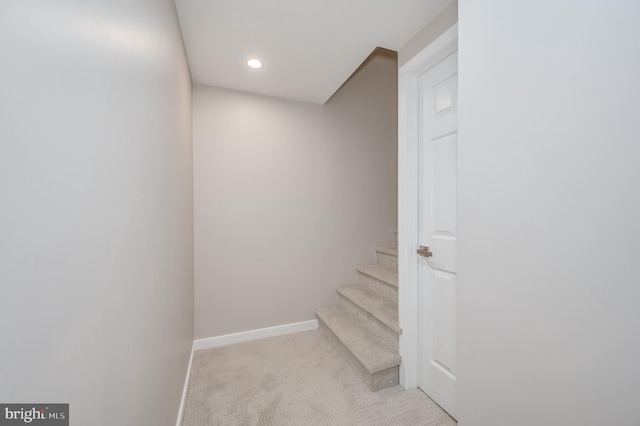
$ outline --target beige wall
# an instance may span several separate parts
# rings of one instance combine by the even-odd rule
[[[0,402],[70,402],[72,425],[167,425],[175,422],[193,337],[191,83],[173,1],[40,1],[4,0],[0,6],[0,80],[3,85],[0,108]]]
[[[430,22],[407,43],[398,53],[398,66],[400,67],[416,55],[454,24],[458,22],[458,0],[453,0],[439,15]]]
[[[337,285],[356,282],[355,266],[361,262],[373,262],[375,243],[391,241],[391,228],[396,224],[396,179],[397,99],[395,58],[380,56],[373,59],[324,106],[283,100],[199,85],[194,86],[194,131],[195,319],[196,339],[313,319],[313,308],[335,302],[334,289]]]

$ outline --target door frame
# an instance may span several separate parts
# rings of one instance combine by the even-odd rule
[[[399,343],[399,350],[402,360],[400,367],[400,385],[407,389],[417,389],[420,380],[419,319],[419,276],[418,271],[419,263],[416,251],[419,245],[418,237],[419,225],[418,207],[419,189],[419,153],[420,131],[419,77],[458,49],[458,24],[456,23],[410,60],[399,69],[398,96],[398,249],[398,276],[399,282],[398,291],[399,325],[402,331]]]

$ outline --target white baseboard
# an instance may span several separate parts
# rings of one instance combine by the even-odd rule
[[[176,426],[182,426],[183,422],[184,412],[186,401],[188,391],[190,382],[190,373],[191,371],[193,358],[195,350],[195,341],[191,348],[190,358],[186,375],[179,411]]]
[[[194,341],[194,351],[224,346],[232,344],[255,340],[265,338],[289,334],[303,331],[314,330],[318,328],[318,320],[310,320],[301,322],[271,327],[260,329],[237,333],[208,338],[200,339]]]

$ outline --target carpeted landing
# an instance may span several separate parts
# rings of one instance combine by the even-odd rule
[[[375,392],[369,391],[335,349],[316,330],[298,333],[195,352],[184,418],[183,426],[236,425],[403,425],[456,425],[455,421],[419,390],[407,391],[398,386]]]

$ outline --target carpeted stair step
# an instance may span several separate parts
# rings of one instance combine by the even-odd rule
[[[315,311],[319,324],[319,330],[336,349],[343,354],[353,369],[370,390],[375,391],[397,385],[399,378],[399,365],[401,360],[398,350],[379,337],[363,324],[361,320],[350,314],[339,305],[319,307]]]
[[[384,339],[398,349],[399,336],[401,332],[398,322],[398,307],[397,302],[393,301],[370,289],[361,285],[348,285],[336,289],[339,296],[339,300],[342,307],[356,317],[362,320],[365,325],[376,334]]]
[[[398,298],[398,294],[397,290],[398,284],[398,277],[397,270],[380,264],[365,264],[357,266],[357,270],[359,274],[359,284],[363,285],[383,295],[384,296],[397,302]]]
[[[397,254],[397,246],[381,246],[376,248],[377,263],[391,268],[397,270],[398,265]]]

